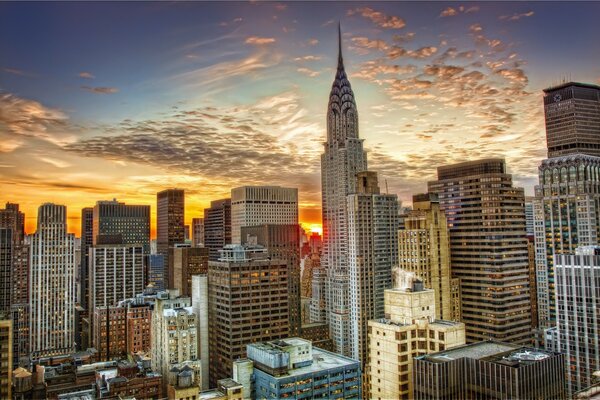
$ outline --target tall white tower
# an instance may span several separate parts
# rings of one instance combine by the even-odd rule
[[[36,358],[58,354],[63,354],[74,350],[75,342],[75,256],[74,234],[67,234],[66,215],[66,206],[47,203],[40,206],[38,210],[37,230],[31,237],[30,268],[30,332],[32,357]]]
[[[367,161],[362,141],[358,134],[358,114],[353,92],[344,68],[342,53],[341,31],[338,27],[339,47],[337,72],[331,88],[327,114],[327,140],[324,152],[321,157],[322,178],[323,248],[322,264],[327,274],[327,318],[330,328],[330,333],[338,352],[345,355],[350,355],[349,329],[348,286],[349,275],[348,266],[348,231],[347,194],[355,193],[356,181],[356,173],[367,170]]]

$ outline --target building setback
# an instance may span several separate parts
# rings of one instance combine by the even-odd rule
[[[218,380],[231,376],[233,361],[245,356],[246,345],[250,343],[279,339],[289,337],[289,307],[288,270],[287,263],[283,260],[267,259],[267,249],[243,247],[239,245],[228,245],[222,251],[222,256],[218,262],[209,262],[209,323],[210,379],[211,387],[215,386]]]
[[[462,321],[466,326],[468,343],[491,339],[526,344],[532,339],[527,240],[525,233],[524,189],[513,187],[511,175],[506,173],[504,159],[484,159],[438,167],[438,181],[428,182],[429,192],[438,195],[441,210],[445,212],[450,234],[452,276],[460,279],[462,308]]]
[[[228,244],[232,244],[231,215],[231,199],[216,200],[211,202],[211,207],[204,209],[204,233],[205,247],[209,249],[209,261],[218,261],[220,255],[219,251]]]
[[[445,351],[414,358],[414,375],[415,400],[494,399],[566,399],[564,367],[564,355],[554,352],[491,341],[470,344]]]
[[[66,206],[46,203],[39,207],[38,212],[37,229],[30,239],[31,246],[30,257],[30,309],[29,328],[32,358],[36,359],[41,357],[72,352],[75,345],[75,269],[76,265],[74,235],[67,233],[66,214]]]
[[[396,265],[398,254],[398,200],[396,195],[380,194],[376,172],[367,172],[357,173],[356,194],[347,196],[349,255],[348,253],[349,269],[350,344],[352,358],[360,361],[363,366],[367,363],[368,323],[369,319],[384,318],[384,290],[392,285],[392,267]]]

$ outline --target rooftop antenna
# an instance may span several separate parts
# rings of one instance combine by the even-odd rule
[[[338,62],[341,63],[343,62],[342,49],[342,44],[341,25],[341,21],[338,21]]]
[[[385,180],[386,192],[386,194],[389,194],[389,192],[387,178],[383,179]]]

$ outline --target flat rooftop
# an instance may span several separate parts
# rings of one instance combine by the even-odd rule
[[[486,361],[516,367],[525,364],[532,364],[557,355],[557,353],[540,349],[505,343],[492,341],[485,341],[456,347],[449,350],[418,357],[420,359],[436,363],[442,363],[463,358],[467,358]]]
[[[207,390],[199,393],[199,400],[209,400],[217,398],[221,398],[225,397],[225,394],[220,391],[215,389],[210,389],[212,390]]]
[[[230,378],[226,378],[218,381],[218,384],[224,387],[229,389],[233,388],[242,387],[242,385],[234,380]]]
[[[340,367],[359,367],[359,362],[356,360],[320,349],[313,347],[313,361],[310,365],[303,367],[288,370],[288,373],[278,376],[272,378],[280,380],[286,379],[290,377],[319,372]]]

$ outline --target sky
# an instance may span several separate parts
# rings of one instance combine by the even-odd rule
[[[157,192],[173,186],[186,189],[186,222],[201,216],[212,200],[228,197],[231,188],[244,185],[278,185],[299,188],[300,220],[307,225],[321,223],[320,156],[326,136],[325,120],[328,98],[337,62],[337,27],[341,22],[343,57],[359,111],[359,132],[368,153],[369,169],[378,172],[381,186],[398,195],[405,207],[411,204],[412,195],[426,191],[427,180],[435,180],[437,166],[492,156],[504,157],[516,184],[531,194],[537,181],[537,167],[546,154],[541,90],[566,80],[600,84],[600,2],[0,2],[0,202],[18,202],[26,215],[26,231],[34,232],[38,205],[47,202],[67,205],[69,231],[79,233],[81,208],[112,198],[131,204],[151,204],[154,219]]]

